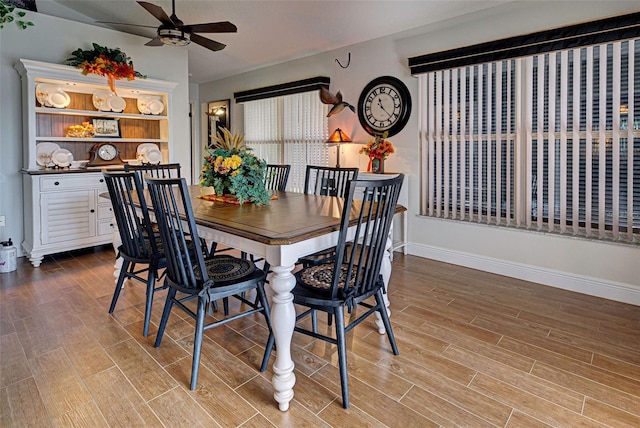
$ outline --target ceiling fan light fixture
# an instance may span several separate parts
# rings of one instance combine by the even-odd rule
[[[157,30],[160,41],[166,45],[179,46],[184,46],[190,44],[190,34],[186,32],[176,29],[165,29],[161,28]]]

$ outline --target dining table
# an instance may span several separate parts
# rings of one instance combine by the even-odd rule
[[[248,203],[240,205],[232,203],[210,200],[208,195],[213,194],[213,189],[191,184],[189,188],[190,201],[200,237],[265,259],[271,266],[272,275],[269,279],[269,285],[273,293],[271,297],[271,320],[277,350],[273,370],[272,384],[274,389],[274,397],[281,411],[287,411],[294,394],[294,386],[296,381],[291,353],[291,345],[296,319],[292,290],[296,284],[294,273],[296,262],[300,257],[333,247],[337,244],[341,220],[345,199],[331,196],[310,195],[294,192],[277,192],[269,205],[259,205]],[[380,272],[387,287],[391,272],[391,254],[392,242],[390,234]],[[378,313],[376,322],[379,334],[386,333]],[[396,215],[407,210],[399,204],[395,211]],[[385,302],[388,311],[389,301],[385,292]],[[150,214],[153,219],[153,210],[149,203]],[[355,230],[349,229],[350,234],[355,234]]]

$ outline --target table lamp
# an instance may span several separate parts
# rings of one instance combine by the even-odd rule
[[[353,141],[338,127],[331,135],[327,141],[327,143],[333,144],[337,146],[337,158],[336,167],[339,168],[340,166],[340,144],[346,143],[350,143]]]

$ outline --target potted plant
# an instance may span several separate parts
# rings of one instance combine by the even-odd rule
[[[220,132],[212,137],[212,145],[204,159],[201,175],[200,186],[212,186],[219,197],[231,195],[241,205],[246,202],[250,202],[261,205],[268,205],[271,198],[270,192],[265,188],[264,179],[266,168],[266,162],[258,158],[243,142],[244,137],[237,133],[233,134],[226,128],[220,128]]]

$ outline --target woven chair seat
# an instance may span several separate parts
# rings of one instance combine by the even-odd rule
[[[254,263],[249,260],[228,256],[217,256],[210,259],[204,260],[208,277],[216,283],[223,282],[236,281],[253,273],[256,268]],[[194,266],[194,272],[198,281],[202,281],[202,274],[199,266]]]
[[[334,264],[332,263],[328,263],[304,269],[296,274],[297,283],[302,286],[316,290],[329,291],[332,285]],[[345,279],[347,275],[348,266],[342,266],[341,269],[338,287],[343,290],[345,283]],[[350,282],[350,285],[353,286],[357,270],[356,265],[352,269],[352,274]]]

